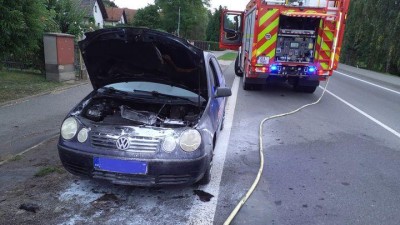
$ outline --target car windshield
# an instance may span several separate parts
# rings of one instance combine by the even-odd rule
[[[104,87],[108,88],[112,88],[116,90],[127,92],[141,91],[146,92],[156,92],[161,94],[179,97],[181,98],[196,99],[198,98],[198,94],[179,87],[164,84],[151,82],[122,82],[124,83],[119,83],[111,84]],[[205,100],[202,97],[201,100]]]

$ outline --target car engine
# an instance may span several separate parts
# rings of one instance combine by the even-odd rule
[[[174,104],[169,102],[162,104],[158,103],[136,102],[103,97],[101,98],[94,98],[82,111],[81,116],[94,122],[106,124],[127,125],[144,125],[162,127],[176,127],[193,126],[198,123],[203,109],[200,111],[198,106],[193,104]]]

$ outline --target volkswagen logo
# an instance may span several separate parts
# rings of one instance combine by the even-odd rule
[[[119,138],[116,142],[116,147],[121,150],[125,150],[128,149],[130,145],[129,138],[125,136],[123,136]]]

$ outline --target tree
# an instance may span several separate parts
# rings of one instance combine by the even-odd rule
[[[12,54],[15,56],[24,55],[28,52],[32,52],[40,48],[39,41],[41,41],[43,33],[46,27],[51,27],[52,22],[50,14],[45,5],[45,0],[15,0],[11,1],[5,0],[0,0],[0,53],[2,58],[6,55]]]
[[[118,7],[113,1],[107,0],[103,0],[103,4],[107,7],[113,7],[118,8]]]
[[[162,27],[161,24],[161,19],[160,15],[158,11],[158,7],[155,5],[149,5],[141,9],[138,9],[135,16],[133,20],[133,25],[136,26],[141,26],[150,28],[155,29],[159,29]]]
[[[207,27],[206,36],[206,40],[209,41],[217,42],[219,41],[220,31],[220,27],[222,10],[223,10],[222,6],[219,6],[219,8],[215,10],[214,14],[209,15],[209,22]]]
[[[182,37],[190,39],[204,40],[206,35],[206,30],[208,22],[208,17],[207,10],[206,6],[209,6],[209,0],[155,0],[155,4],[160,8],[161,12],[163,29],[169,32],[173,33],[178,34]],[[178,15],[180,10],[180,16]],[[179,31],[178,28],[178,23],[179,25]]]
[[[397,0],[351,0],[346,28],[341,61],[351,65],[359,66],[378,71],[385,72],[389,72],[395,74],[400,74],[400,62],[399,60],[400,42],[397,41],[400,34],[400,2]]]
[[[85,12],[79,8],[79,1],[75,0],[52,0],[48,3],[47,7],[53,15],[53,21],[57,24],[59,32],[66,33],[78,36],[83,32],[82,28],[85,14]]]

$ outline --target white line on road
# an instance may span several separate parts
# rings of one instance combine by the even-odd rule
[[[206,225],[213,224],[213,221],[215,214],[218,201],[219,192],[221,179],[225,160],[230,137],[231,130],[232,126],[236,103],[239,84],[240,79],[236,75],[232,87],[232,96],[228,98],[225,115],[224,130],[221,132],[215,147],[213,162],[212,173],[212,178],[210,183],[202,188],[202,190],[211,194],[214,195],[210,202],[202,202],[197,200],[193,205],[189,213],[189,220],[188,224],[193,225]]]
[[[338,96],[327,90],[325,91],[348,106],[361,114],[377,124],[388,131],[393,134],[399,138],[400,138],[400,133],[391,128],[373,117],[368,114],[350,103],[346,101]],[[319,86],[322,90],[324,88],[320,86]]]
[[[398,94],[400,95],[400,92],[394,90],[378,85],[371,82],[366,81],[352,76],[346,74],[338,71],[334,71],[337,73],[350,78],[353,79],[363,82],[376,87],[383,89],[387,91],[389,91],[393,93]]]

